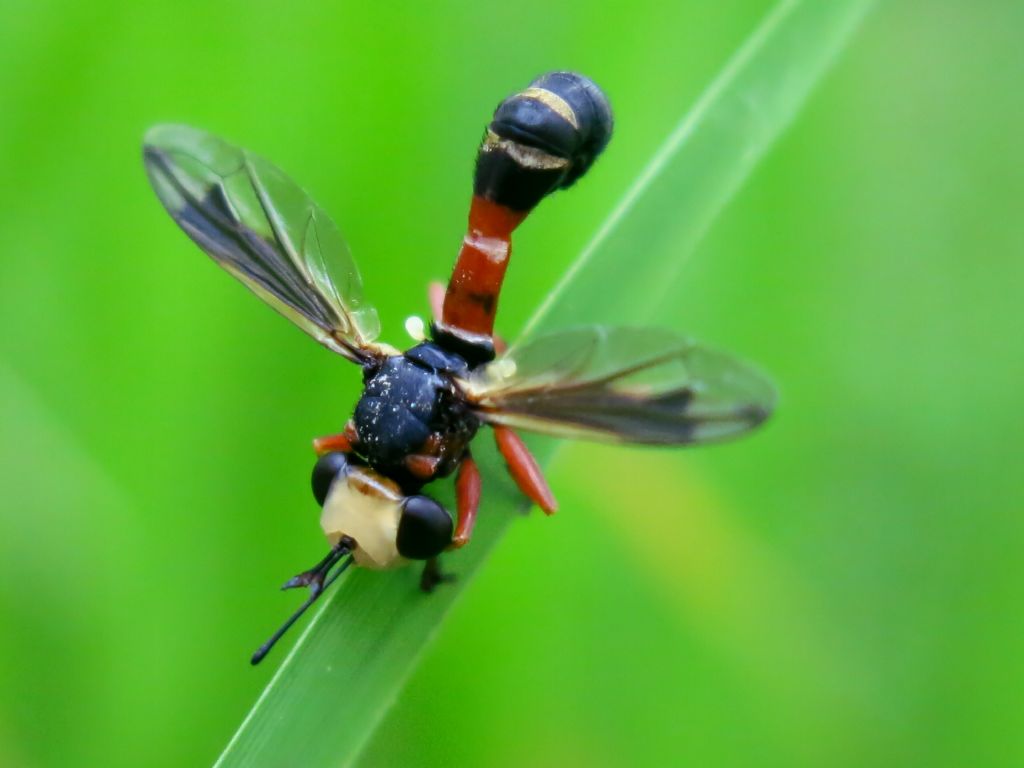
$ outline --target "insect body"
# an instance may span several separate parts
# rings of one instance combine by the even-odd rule
[[[759,373],[734,358],[664,330],[589,326],[555,332],[526,341],[498,354],[493,330],[497,303],[509,260],[512,232],[545,195],[578,181],[604,148],[611,136],[612,118],[606,97],[590,80],[571,72],[546,74],[499,105],[478,153],[468,228],[447,288],[432,292],[431,338],[403,352],[376,341],[380,325],[375,311],[364,299],[359,274],[342,237],[327,215],[283,173],[262,159],[203,131],[183,126],[156,126],[146,136],[143,159],[152,185],[171,216],[198,245],[260,297],[324,345],[363,368],[364,390],[344,431],[313,441],[319,457],[312,474],[313,493],[322,508],[321,525],[332,549],[320,563],[290,579],[285,588],[309,586],[308,600],[252,657],[256,664],[298,617],[351,564],[380,569],[425,560],[422,585],[429,590],[439,580],[438,555],[469,542],[479,505],[482,482],[469,446],[483,425],[489,426],[519,488],[548,514],[557,504],[538,467],[514,429],[522,428],[559,436],[653,444],[690,444],[732,437],[752,429],[769,415],[774,399],[772,387]],[[423,491],[430,482],[455,474],[457,509],[454,515]]]
[[[364,391],[355,409],[353,424],[362,455],[372,466],[404,484],[425,482],[436,477],[444,477],[455,469],[479,426],[479,420],[457,389],[456,377],[469,375],[469,365],[463,357],[432,342],[424,342],[400,356],[389,357],[377,367],[369,369]]]

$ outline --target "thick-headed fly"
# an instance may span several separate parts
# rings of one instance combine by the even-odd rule
[[[480,502],[481,478],[469,446],[483,424],[490,427],[517,487],[547,514],[557,506],[538,466],[514,428],[567,437],[668,445],[697,443],[738,436],[766,420],[774,401],[773,388],[757,371],[732,358],[665,330],[594,326],[551,332],[502,351],[493,331],[499,293],[509,261],[511,234],[543,197],[578,181],[606,146],[613,127],[607,97],[588,79],[571,72],[544,75],[499,104],[478,151],[467,232],[446,290],[436,285],[430,294],[434,316],[430,338],[404,352],[377,342],[379,323],[376,311],[366,302],[357,268],[337,228],[319,206],[277,168],[251,153],[195,128],[172,124],[154,127],[145,137],[144,162],[152,187],[176,223],[214,260],[317,341],[363,368],[364,390],[343,432],[313,441],[319,457],[312,474],[313,493],[322,508],[321,525],[332,547],[321,563],[291,579],[285,587],[309,586],[309,599],[251,659],[257,664],[298,616],[351,564],[385,570],[413,560],[426,561],[422,583],[427,590],[439,580],[438,555],[469,542]],[[457,504],[455,516],[423,491],[427,484],[455,473]]]

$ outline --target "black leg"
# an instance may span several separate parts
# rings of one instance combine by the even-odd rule
[[[420,587],[423,592],[431,593],[440,583],[454,581],[456,575],[449,573],[443,573],[440,567],[440,561],[438,557],[434,557],[429,559],[425,562],[420,581]]]

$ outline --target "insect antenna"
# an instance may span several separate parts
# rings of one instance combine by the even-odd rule
[[[262,661],[277,642],[304,613],[349,566],[353,563],[354,559],[351,553],[354,543],[346,537],[319,563],[311,569],[290,579],[282,588],[286,589],[308,585],[310,589],[310,595],[295,612],[291,615],[267,641],[258,648],[251,658],[251,665],[257,665]],[[337,569],[330,573],[331,569],[345,557]]]

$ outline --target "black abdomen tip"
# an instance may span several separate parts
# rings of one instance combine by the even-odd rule
[[[552,72],[535,79],[525,90],[505,100],[496,111],[491,129],[499,135],[569,160],[570,165],[565,177],[558,186],[567,187],[586,172],[610,140],[614,118],[606,96],[592,80],[575,72]]]
[[[588,78],[574,72],[552,72],[537,78],[525,89],[504,100],[496,110],[478,160],[475,193],[518,210],[528,210],[553,189],[568,187],[586,172],[611,138],[613,119],[609,103],[603,92]]]

